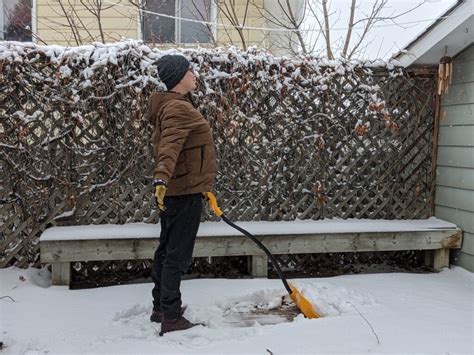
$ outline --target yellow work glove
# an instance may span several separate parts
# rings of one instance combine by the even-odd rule
[[[166,194],[167,187],[165,181],[161,179],[157,179],[152,181],[155,188],[155,196],[158,207],[161,211],[165,211],[164,198]]]

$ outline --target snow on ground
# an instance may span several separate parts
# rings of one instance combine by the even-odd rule
[[[461,268],[456,267],[437,274],[406,274],[398,273],[342,276],[330,278],[293,280],[304,294],[316,304],[325,317],[321,319],[309,320],[299,315],[291,322],[277,315],[253,315],[249,312],[256,307],[266,310],[280,307],[285,292],[280,280],[254,279],[201,279],[182,281],[183,302],[188,306],[185,314],[190,320],[207,324],[189,330],[158,336],[160,325],[148,322],[151,308],[151,284],[147,283],[81,290],[71,290],[62,286],[50,286],[50,275],[47,269],[0,269],[0,297],[10,296],[0,299],[0,339],[6,347],[1,354],[55,354],[180,353],[246,353],[273,354],[306,353],[425,353],[436,354],[457,353],[474,354],[473,336],[474,304],[473,274]]]

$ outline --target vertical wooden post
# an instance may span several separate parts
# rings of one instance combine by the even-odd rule
[[[434,263],[434,251],[432,250],[424,250],[424,265],[426,266],[433,267]]]
[[[435,207],[436,175],[436,169],[438,150],[439,121],[441,101],[441,99],[436,90],[435,95],[435,104],[434,123],[432,151],[432,155],[431,178],[431,192],[430,196],[431,196],[430,206],[431,208],[430,215],[434,217],[435,211]]]
[[[250,274],[252,274],[252,263],[253,257],[248,255],[247,257],[246,255],[247,261],[247,272]]]
[[[268,277],[268,257],[265,255],[254,255],[250,258],[252,258],[251,267],[251,273],[252,277],[257,278],[264,278]]]
[[[445,267],[449,267],[449,249],[438,249],[434,251],[434,260],[433,265],[434,269],[439,270]]]
[[[70,282],[70,271],[71,263],[69,262],[65,262],[61,263],[52,263],[52,284],[55,285],[65,285],[69,286]]]

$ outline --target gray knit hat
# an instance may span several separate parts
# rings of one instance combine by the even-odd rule
[[[166,86],[168,90],[173,89],[183,78],[190,67],[190,63],[184,56],[180,55],[165,55],[158,60],[157,65],[158,73],[161,80]]]

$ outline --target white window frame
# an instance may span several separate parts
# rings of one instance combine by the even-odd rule
[[[32,4],[31,23],[32,41],[33,43],[37,43],[38,38],[37,37],[37,0],[32,0]]]
[[[32,0],[31,17],[31,23],[32,41],[33,43],[37,43],[37,0]],[[4,4],[4,0],[0,0],[0,40],[4,40],[4,10],[3,12]]]
[[[215,0],[211,0],[210,22],[212,22],[212,34],[215,38],[217,35],[217,7],[214,1]],[[140,0],[140,4],[138,12],[137,29],[138,40],[143,40],[142,21],[141,22],[142,16],[142,0]],[[179,20],[175,20],[175,44],[193,44],[191,43],[183,43],[176,40],[177,38],[181,38],[181,28],[180,24],[184,21]],[[180,12],[181,5],[183,1],[190,1],[188,0],[175,0],[175,16],[180,17]],[[38,0],[32,0],[36,2]],[[205,44],[209,42],[203,43],[201,44]],[[200,43],[199,41],[195,43]]]

